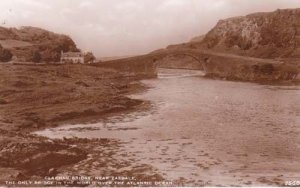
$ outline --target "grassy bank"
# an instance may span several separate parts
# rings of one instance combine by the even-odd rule
[[[102,163],[98,163],[104,167],[117,154],[118,144],[117,140],[98,139],[94,140],[79,139],[53,140],[32,135],[30,132],[48,127],[54,127],[62,124],[83,123],[98,121],[104,117],[111,115],[118,112],[128,112],[138,109],[143,110],[145,106],[143,101],[128,98],[126,94],[144,90],[144,87],[137,81],[143,77],[127,77],[124,74],[112,69],[94,66],[80,65],[21,65],[1,64],[0,69],[0,169],[0,185],[7,185],[4,181],[21,180],[39,180],[44,178],[44,176],[53,176],[64,173],[76,175],[80,175],[74,166],[81,161],[88,160],[91,155],[95,155],[97,160],[100,158],[98,154],[105,155],[101,157]],[[116,174],[115,170],[104,170],[95,175],[125,175],[129,175],[135,172],[119,172]],[[117,168],[121,162],[116,159],[113,163]],[[143,170],[139,170],[140,175],[145,174]],[[147,171],[152,170],[147,167]]]
[[[1,117],[0,124],[0,128],[6,130],[27,130],[45,127],[68,122],[73,120],[80,121],[88,120],[90,115],[92,120],[108,112],[127,110],[136,105],[140,104],[141,101],[130,99],[123,95],[141,87],[140,85],[135,82],[135,78],[128,78],[114,70],[96,67],[81,65],[43,65],[39,66],[29,65],[1,65],[0,73],[1,77],[0,83],[1,87],[0,93],[1,103],[0,113]]]

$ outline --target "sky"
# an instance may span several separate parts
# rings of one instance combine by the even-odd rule
[[[186,42],[192,38],[206,33],[216,24],[218,20],[230,17],[246,15],[255,12],[266,12],[286,8],[300,8],[300,0],[0,0],[0,26],[9,27],[31,26],[43,28],[58,33],[69,35],[76,43],[78,47],[84,51],[91,51],[98,57],[104,57],[134,55],[147,53],[157,49],[166,47],[167,45]]]

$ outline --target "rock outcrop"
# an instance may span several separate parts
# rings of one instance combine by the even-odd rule
[[[215,27],[209,32],[208,32],[203,40],[196,44],[190,45],[190,47],[203,48],[214,50],[222,52],[227,52],[242,55],[263,58],[300,58],[300,8],[298,9],[290,9],[278,10],[268,13],[256,13],[245,16],[231,18],[219,21]]]
[[[203,37],[196,37],[186,43],[170,45],[167,48],[151,52],[155,54],[162,53],[170,54],[173,51],[182,51],[189,50],[194,53],[209,52],[208,56],[211,61],[205,63],[207,76],[211,77],[215,77],[232,80],[255,81],[275,81],[298,80],[300,71],[300,8],[296,9],[291,9],[277,10],[273,12],[265,13],[256,13],[245,16],[231,18],[219,21],[216,26]],[[175,62],[181,59],[174,59],[173,64],[177,66]],[[184,60],[183,64],[188,64],[188,61]],[[218,54],[222,54],[220,57]]]
[[[204,62],[204,65],[206,73],[206,77],[215,78],[219,78],[227,80],[249,81],[254,82],[270,82],[268,83],[274,82],[291,81],[296,80],[299,73],[299,69],[294,65],[284,63],[279,61],[256,58],[239,57],[239,56],[227,58],[221,56],[213,55],[208,57],[207,61]]]

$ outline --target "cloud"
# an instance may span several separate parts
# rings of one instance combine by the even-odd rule
[[[82,1],[84,2],[80,2],[79,7],[82,8],[89,8],[93,7],[93,3],[90,1]]]
[[[9,0],[0,0],[0,24],[3,20],[7,21],[5,26],[15,27],[26,25],[41,27],[53,31],[70,35],[82,50],[91,50],[98,56],[108,56],[146,53],[156,49],[164,47],[169,44],[179,43],[188,41],[192,37],[203,34],[210,30],[216,23],[219,19],[223,19],[229,17],[243,15],[254,12],[271,11],[281,8],[291,8],[300,7],[300,0],[209,0],[114,0]]]

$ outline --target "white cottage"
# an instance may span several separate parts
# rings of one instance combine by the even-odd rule
[[[60,63],[79,63],[84,64],[84,54],[80,52],[65,52],[67,53],[61,52],[61,59]]]

